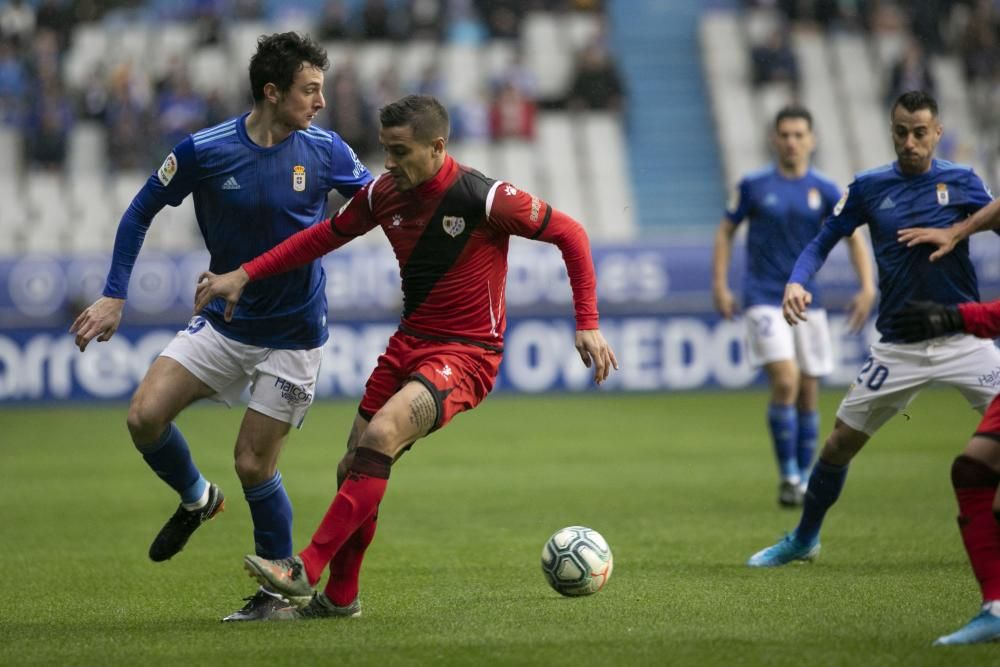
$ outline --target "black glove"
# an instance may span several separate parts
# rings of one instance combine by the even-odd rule
[[[916,342],[949,334],[964,330],[964,324],[961,314],[957,306],[940,304],[932,302],[907,302],[904,307],[890,322],[890,326],[896,335],[904,342]]]

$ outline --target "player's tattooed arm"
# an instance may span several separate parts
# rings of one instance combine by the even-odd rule
[[[410,422],[419,433],[424,434],[430,431],[436,421],[437,413],[437,407],[433,397],[428,390],[420,393],[410,401],[410,414],[409,418]]]

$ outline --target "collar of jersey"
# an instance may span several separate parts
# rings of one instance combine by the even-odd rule
[[[279,143],[269,147],[263,147],[255,143],[248,135],[245,124],[246,119],[250,112],[247,112],[240,116],[236,124],[237,134],[244,145],[252,150],[262,153],[273,152],[279,150],[292,140],[297,131],[292,131],[286,139]]]
[[[938,159],[932,157],[930,169],[922,174],[914,175],[907,174],[901,171],[898,160],[892,162],[892,167],[893,171],[898,177],[909,180],[935,177],[939,171],[939,166]]]
[[[457,163],[450,155],[446,155],[445,160],[439,170],[434,176],[418,186],[414,190],[415,194],[422,197],[433,197],[442,193],[451,182],[452,177],[457,169]]]

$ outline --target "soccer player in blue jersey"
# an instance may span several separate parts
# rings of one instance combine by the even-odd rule
[[[292,556],[292,509],[277,468],[277,458],[292,425],[300,426],[311,403],[324,344],[327,340],[325,276],[318,260],[249,287],[231,319],[224,318],[224,303],[210,304],[155,359],[132,398],[126,422],[133,442],[151,469],[180,495],[180,505],[150,545],[149,556],[154,562],[168,560],[182,549],[195,529],[221,511],[225,499],[219,487],[203,478],[174,419],[185,407],[200,399],[211,398],[231,405],[249,385],[250,398],[235,445],[235,466],[253,519],[255,553],[266,558]],[[108,341],[119,327],[132,268],[152,219],[165,205],[178,206],[186,196],[193,195],[197,221],[211,256],[210,271],[226,273],[278,243],[327,217],[327,193],[335,189],[348,198],[370,181],[372,176],[338,135],[311,124],[325,104],[322,90],[328,61],[325,51],[307,37],[286,33],[261,37],[248,69],[254,103],[250,112],[189,136],[176,146],[134,199],[120,221],[104,295],[83,311],[70,328],[82,352],[93,339]],[[262,588],[225,621],[260,620],[287,603]]]
[[[771,390],[767,419],[780,476],[777,502],[786,508],[801,505],[808,473],[814,456],[819,424],[818,403],[819,378],[833,370],[833,353],[825,311],[821,307],[816,286],[811,282],[807,287],[814,296],[808,321],[794,328],[785,322],[780,309],[785,285],[797,257],[816,234],[841,195],[835,184],[809,166],[815,142],[810,111],[794,104],[779,111],[774,122],[773,142],[777,160],[774,165],[747,175],[739,183],[716,234],[713,258],[713,292],[716,308],[725,319],[732,319],[736,312],[735,299],[729,287],[727,277],[734,235],[741,221],[749,219],[747,238],[747,268],[743,283],[743,302],[750,362],[765,369]],[[849,326],[855,331],[864,325],[874,301],[875,289],[870,257],[861,234],[848,235],[849,252],[862,287],[849,306]]]
[[[1000,376],[1000,351],[989,341],[965,334],[906,343],[894,322],[908,301],[935,301],[946,305],[979,300],[976,276],[965,241],[941,260],[930,262],[931,249],[922,245],[908,246],[897,242],[897,231],[909,226],[949,227],[991,203],[992,196],[982,180],[969,168],[932,157],[942,133],[936,100],[925,92],[913,91],[900,95],[891,110],[891,133],[897,158],[895,162],[857,175],[820,231],[798,259],[785,289],[783,312],[790,325],[806,321],[812,296],[805,286],[838,240],[866,223],[870,230],[879,272],[880,301],[876,326],[881,336],[838,409],[836,422],[810,477],[799,524],[794,531],[776,544],[749,557],[748,566],[770,567],[814,559],[820,551],[819,533],[825,514],[840,496],[851,460],[879,428],[908,405],[924,386],[936,381],[957,388],[973,408],[982,413],[997,393],[997,381],[983,379]]]

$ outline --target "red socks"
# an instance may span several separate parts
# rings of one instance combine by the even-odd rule
[[[373,539],[376,531],[377,513],[377,508],[337,552],[330,565],[330,576],[324,591],[327,596],[335,605],[343,607],[349,605],[358,595],[360,571],[365,552]]]
[[[354,459],[346,479],[338,491],[327,512],[313,536],[309,546],[299,554],[305,565],[306,573],[311,584],[318,582],[323,570],[341,548],[368,519],[373,517],[385,493],[392,461],[390,457],[368,448],[361,447],[356,450]],[[370,534],[367,538],[368,543],[374,534],[375,521],[371,521]],[[363,548],[358,556],[359,562],[363,552]],[[366,539],[362,533],[361,540]]]
[[[959,507],[958,523],[963,542],[974,574],[980,586],[983,601],[1000,600],[1000,526],[994,513],[993,505],[1000,480],[1000,476],[984,463],[961,454],[952,465],[952,481]]]
[[[993,500],[996,493],[996,487],[962,488],[955,490],[958,501],[960,514],[958,520],[960,531],[973,571],[980,586],[984,601],[1000,600],[1000,527],[993,513]]]

